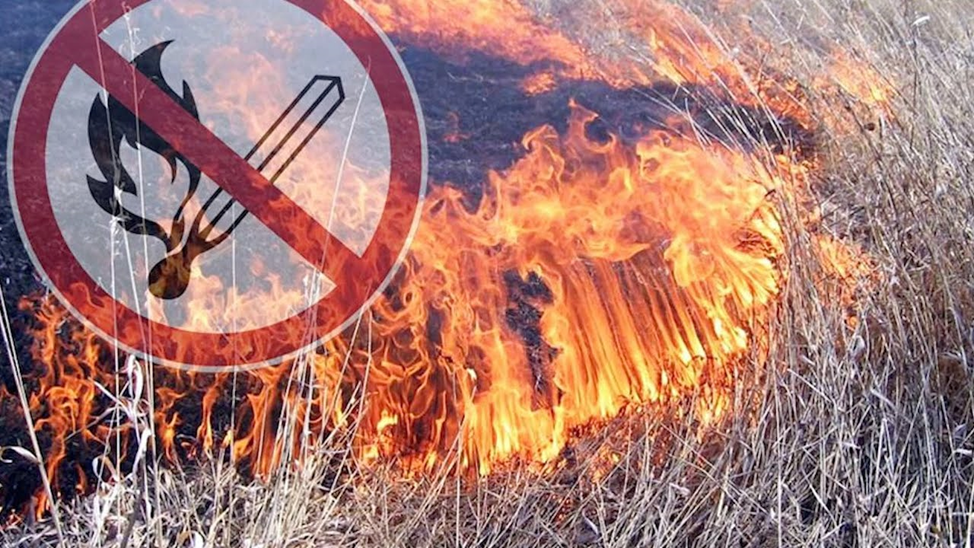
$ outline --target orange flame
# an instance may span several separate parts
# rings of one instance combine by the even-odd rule
[[[545,126],[524,137],[528,154],[508,171],[491,175],[485,198],[475,212],[467,212],[460,192],[441,187],[434,190],[397,299],[378,302],[363,437],[369,443],[390,439],[377,453],[399,455],[407,448],[420,463],[432,464],[431,453],[446,454],[456,443],[462,450],[461,464],[486,472],[495,464],[515,457],[546,462],[559,454],[574,429],[617,414],[629,405],[666,401],[706,383],[720,389],[735,361],[762,344],[752,334],[767,318],[769,304],[779,288],[780,274],[775,264],[784,244],[768,195],[783,183],[751,157],[666,132],[653,132],[631,147],[614,137],[605,143],[591,140],[584,129],[597,115],[577,105],[565,137]],[[340,343],[328,346],[339,355],[345,350]]]
[[[361,461],[395,458],[408,470],[423,471],[456,461],[456,468],[484,474],[515,460],[543,463],[555,460],[576,433],[641,405],[664,405],[692,394],[702,394],[696,413],[703,422],[717,421],[728,409],[736,369],[744,360],[765,360],[768,350],[767,326],[774,316],[774,300],[787,280],[786,240],[774,196],[796,197],[807,184],[811,164],[793,159],[788,148],[775,155],[729,147],[699,136],[686,116],[670,114],[665,130],[651,130],[636,138],[590,136],[587,128],[599,115],[573,101],[568,129],[562,135],[550,124],[532,130],[522,139],[523,157],[507,169],[489,174],[482,200],[472,208],[464,192],[440,183],[431,190],[420,229],[400,277],[354,328],[310,357],[245,374],[204,375],[157,369],[155,421],[160,452],[170,460],[212,454],[217,447],[231,447],[234,459],[261,475],[331,431],[357,427],[353,449]],[[758,106],[810,128],[816,124],[794,79],[751,69],[746,58],[732,59],[692,16],[672,6],[627,2],[629,17],[623,22],[652,58],[648,68],[630,60],[597,58],[567,36],[536,21],[528,10],[515,2],[402,0],[389,4],[367,0],[363,5],[397,38],[451,56],[485,51],[526,65],[552,61],[521,85],[528,94],[545,93],[566,78],[597,79],[619,88],[664,81],[704,87],[733,105]],[[48,442],[45,467],[58,487],[73,439],[102,449],[114,435],[128,439],[131,429],[102,416],[119,390],[117,368],[111,348],[72,320],[52,298],[25,298],[20,307],[34,315],[31,412]],[[859,258],[840,241],[824,238],[821,252],[842,276],[863,273]],[[291,309],[303,296],[284,293],[271,278],[269,293],[237,296]],[[459,113],[451,114],[448,143],[474,138],[459,131]],[[292,417],[295,427],[281,432],[283,417]],[[89,489],[81,472],[76,488]]]

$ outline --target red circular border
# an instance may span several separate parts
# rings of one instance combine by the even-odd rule
[[[319,341],[356,315],[390,278],[409,237],[422,196],[425,156],[417,103],[400,65],[374,27],[360,12],[343,0],[286,0],[321,21],[342,38],[364,66],[369,66],[386,118],[390,140],[391,164],[390,186],[383,214],[374,237],[361,261],[348,267],[347,284],[335,279],[336,289],[302,313],[266,328],[228,334],[194,333],[149,320],[112,298],[100,285],[91,278],[71,252],[57,224],[51,204],[46,175],[46,146],[51,114],[61,88],[73,65],[69,45],[79,32],[90,40],[129,11],[153,0],[93,0],[69,16],[34,63],[14,119],[12,186],[23,235],[44,275],[75,312],[103,334],[116,333],[111,339],[128,348],[173,364],[209,367],[233,367],[274,361],[307,347],[310,340]]]

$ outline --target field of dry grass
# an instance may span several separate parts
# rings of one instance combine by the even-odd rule
[[[821,258],[812,253],[795,203],[777,204],[787,227],[789,280],[779,299],[767,367],[743,364],[731,410],[721,423],[707,429],[689,419],[694,402],[668,409],[650,409],[583,435],[565,461],[552,468],[513,466],[484,478],[459,478],[447,473],[408,478],[380,467],[358,468],[349,456],[347,439],[329,439],[307,449],[302,466],[284,465],[266,481],[244,481],[224,458],[182,470],[143,460],[138,473],[101,485],[96,494],[57,508],[58,524],[51,519],[0,530],[3,546],[29,546],[62,543],[67,546],[478,546],[743,546],[970,546],[974,539],[974,402],[971,356],[974,348],[974,9],[964,0],[796,0],[785,2],[742,1],[737,7],[691,6],[729,50],[748,47],[722,31],[729,13],[749,19],[754,32],[776,46],[774,63],[799,76],[816,72],[828,44],[838,44],[875,69],[896,91],[887,115],[848,108],[856,127],[845,135],[818,135],[822,168],[808,192],[819,202],[827,231],[858,244],[872,257],[869,272],[850,272],[853,283],[821,283]],[[626,48],[624,32],[613,32],[615,16],[611,0],[589,0],[566,7],[559,0],[535,1],[538,13],[569,25],[583,12],[600,34],[585,38],[606,55],[642,55]],[[822,100],[815,115],[824,117],[847,106]],[[617,464],[604,466],[605,447],[622,455]],[[132,403],[131,418],[146,428],[142,407]]]

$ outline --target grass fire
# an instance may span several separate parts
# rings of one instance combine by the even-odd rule
[[[418,227],[400,269],[370,306],[337,336],[270,366],[213,372],[168,367],[118,349],[80,321],[39,280],[7,209],[0,218],[5,363],[0,372],[0,537],[6,545],[179,546],[963,546],[974,540],[974,404],[969,357],[974,341],[972,194],[972,17],[964,3],[888,0],[806,2],[615,0],[360,0],[361,7],[389,36],[411,76],[424,113],[430,178]],[[240,309],[247,327],[262,328],[265,316],[303,310],[317,297],[312,283],[282,279],[274,265],[252,260],[239,266],[262,283],[241,291],[193,266],[184,326],[211,331]],[[256,57],[209,97],[174,79],[165,88],[193,112],[207,99],[239,123],[255,147],[279,112],[286,70]],[[1,8],[32,23],[0,44],[16,69],[0,70],[0,110],[9,124],[14,90],[36,48],[72,6],[61,1]],[[312,195],[320,181],[349,176],[371,187],[389,173],[323,158],[295,165],[279,186],[293,196]],[[381,216],[369,198],[353,194],[310,198],[315,208],[360,220]],[[216,2],[166,0],[182,17],[235,19]],[[298,38],[263,26],[257,38],[283,51],[297,50]],[[161,165],[167,184],[178,180],[176,162],[163,146],[144,159]],[[187,218],[206,208],[201,197],[186,197]],[[306,348],[310,333],[294,329],[287,344]],[[164,56],[152,74],[158,84],[170,66]],[[233,52],[215,49],[207,59],[214,66]],[[162,52],[149,40],[131,52]],[[161,319],[173,314],[161,305],[148,311]],[[181,234],[178,218],[159,229]]]

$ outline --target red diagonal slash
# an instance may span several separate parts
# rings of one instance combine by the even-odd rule
[[[176,103],[102,39],[97,37],[86,45],[78,44],[72,51],[71,60],[132,112],[137,112],[143,121],[228,193],[314,267],[333,280],[341,280],[341,272],[358,263],[360,258],[298,205],[191,115]]]

